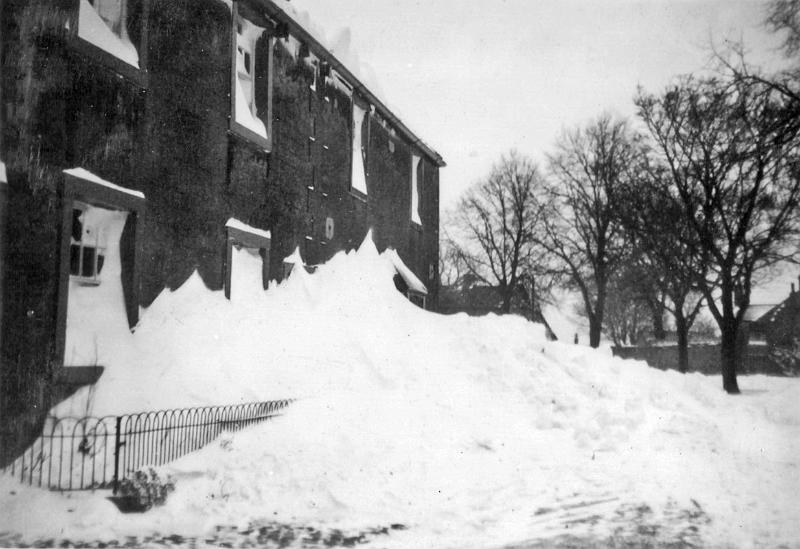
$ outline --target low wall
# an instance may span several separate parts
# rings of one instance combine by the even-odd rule
[[[612,347],[613,355],[623,358],[635,359],[647,362],[650,366],[664,370],[669,369],[677,369],[678,357],[678,350],[676,345],[665,346]],[[737,370],[737,374],[753,374],[784,375],[783,371],[770,355],[768,346],[756,346],[750,345],[747,350]],[[689,346],[689,371],[707,374],[720,374],[720,344],[698,344]]]

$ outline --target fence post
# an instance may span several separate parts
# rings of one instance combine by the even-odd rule
[[[113,489],[113,495],[116,495],[119,487],[119,470],[120,450],[122,446],[121,439],[121,423],[122,417],[117,415],[116,419],[114,455],[114,466]]]

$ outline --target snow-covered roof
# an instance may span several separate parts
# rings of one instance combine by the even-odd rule
[[[145,195],[140,191],[135,190],[120,186],[105,180],[83,168],[77,167],[78,168],[67,169],[63,170],[63,173],[109,188],[140,198],[144,199]]]
[[[756,321],[758,320],[774,308],[777,304],[757,304],[755,305],[750,305],[746,311],[743,317],[743,321]]]
[[[337,71],[351,85],[356,92],[374,106],[377,113],[393,126],[406,139],[426,156],[440,167],[446,165],[441,155],[422,140],[377,96],[377,86],[373,85],[371,90],[365,85],[364,78],[355,73],[359,70],[354,66],[348,66],[343,60],[332,52],[334,47],[327,45],[322,30],[313,23],[307,13],[301,13],[287,0],[251,0],[265,9],[269,16],[287,24],[289,32],[308,44],[309,50],[323,60],[328,62],[333,70]]]
[[[408,286],[409,290],[423,295],[427,295],[428,291],[426,287],[412,271],[408,268],[394,249],[387,249],[385,253],[387,254],[397,272]]]
[[[269,239],[271,239],[271,232],[267,230],[260,229],[249,225],[237,219],[233,218],[229,218],[224,226],[236,229],[251,234]]]

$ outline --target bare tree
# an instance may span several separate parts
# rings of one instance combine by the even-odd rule
[[[443,238],[440,239],[439,271],[441,284],[447,287],[454,286],[460,283],[464,274],[464,266],[457,246],[452,240],[445,229]]]
[[[557,143],[556,152],[548,158],[553,181],[549,187],[552,195],[551,209],[547,218],[545,239],[541,243],[555,259],[559,271],[581,294],[590,329],[590,345],[595,348],[600,344],[609,279],[627,255],[628,245],[617,215],[617,193],[629,174],[629,166],[639,153],[635,137],[625,121],[615,120],[608,116],[603,116],[585,127],[566,132]]]
[[[647,277],[647,273],[640,270],[638,264],[632,262],[628,262],[611,276],[608,292],[605,315],[605,332],[609,335],[616,346],[621,346],[627,344],[636,345],[646,332],[646,325],[650,312],[646,298],[653,290]]]
[[[534,161],[512,150],[496,164],[487,178],[479,182],[468,191],[455,210],[453,224],[459,242],[455,247],[457,259],[466,270],[479,280],[489,285],[497,287],[502,299],[502,312],[509,313],[514,294],[523,278],[527,281],[533,280],[539,275],[546,276],[546,270],[540,259],[544,251],[538,243],[547,205],[543,179]]]
[[[738,357],[737,338],[742,318],[749,304],[753,275],[796,252],[800,230],[798,206],[800,199],[800,167],[798,133],[794,121],[788,120],[790,109],[786,98],[771,86],[734,77],[723,79],[686,77],[658,97],[639,90],[636,100],[640,116],[650,130],[660,157],[668,169],[670,189],[662,196],[670,201],[678,218],[675,222],[684,224],[687,230],[678,236],[689,253],[696,254],[707,271],[694,279],[721,331],[721,362],[724,391],[739,393],[736,372]]]
[[[701,309],[703,301],[697,292],[696,279],[705,276],[706,266],[691,238],[691,227],[682,221],[682,208],[672,198],[669,173],[664,166],[651,163],[646,156],[644,162],[636,170],[636,176],[631,179],[629,188],[622,195],[619,211],[621,221],[628,232],[635,250],[633,257],[638,278],[659,289],[659,294],[668,297],[661,305],[674,316],[678,346],[678,370],[685,373],[688,369],[688,354],[689,332]]]
[[[765,22],[768,28],[774,32],[779,33],[784,33],[783,49],[786,55],[790,57],[800,53],[800,0],[772,0],[767,7],[768,14]]]

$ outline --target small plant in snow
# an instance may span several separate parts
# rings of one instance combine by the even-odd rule
[[[124,479],[120,484],[119,492],[122,497],[130,498],[134,499],[137,507],[143,510],[149,509],[155,506],[159,506],[164,504],[169,493],[175,490],[174,481],[168,476],[163,480],[153,468],[149,468],[147,471],[139,470],[135,472],[133,478]]]

